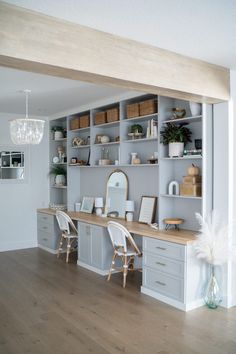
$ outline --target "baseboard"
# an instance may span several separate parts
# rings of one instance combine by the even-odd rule
[[[143,286],[141,286],[141,291],[142,293],[152,297],[167,304],[185,312],[195,309],[204,305],[204,303],[203,299],[199,299],[193,302],[186,304],[176,300],[172,299],[154,291]]]
[[[43,246],[39,244],[38,243],[38,248],[39,248],[52,254],[57,254],[57,250],[54,250],[47,247]]]
[[[31,240],[27,241],[23,241],[8,243],[0,243],[0,252],[3,252],[16,250],[32,248],[36,248],[37,246],[37,241],[34,241]]]
[[[77,261],[77,265],[78,265],[89,270],[94,272],[103,276],[105,276],[109,274],[109,270],[102,270],[87,264],[80,261]]]

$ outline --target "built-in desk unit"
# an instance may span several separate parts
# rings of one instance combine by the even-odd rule
[[[202,295],[202,287],[205,277],[205,269],[202,263],[196,259],[193,248],[193,243],[195,239],[195,233],[191,231],[185,230],[175,231],[177,230],[154,230],[149,226],[135,222],[127,222],[123,220],[119,220],[134,236],[141,237],[143,253],[142,266],[143,270],[141,292],[185,311],[201,306],[203,304]],[[113,251],[107,229],[107,221],[118,219],[104,218],[95,215],[73,212],[68,212],[71,218],[77,223],[78,231],[78,265],[102,275],[107,275],[110,267]],[[52,232],[54,230],[55,212],[51,209],[38,209],[38,229],[39,242],[45,242],[42,248],[51,248],[54,253],[55,238],[57,234]],[[49,232],[48,228],[42,234],[41,225],[47,225],[51,231],[52,241],[49,244],[47,239]],[[41,221],[45,214],[44,224]]]
[[[112,254],[111,246],[106,227],[108,219],[87,214],[75,213],[75,203],[81,202],[83,197],[105,197],[107,180],[111,172],[117,168],[123,171],[127,176],[129,186],[128,199],[133,200],[135,205],[134,220],[138,220],[138,212],[142,196],[156,196],[158,201],[155,220],[159,225],[159,230],[153,230],[148,226],[133,222],[128,223],[119,219],[133,234],[142,237],[143,251],[143,267],[142,292],[183,310],[187,310],[200,306],[202,299],[201,293],[205,277],[205,268],[196,258],[193,249],[194,233],[187,230],[197,231],[199,227],[195,216],[196,212],[206,215],[212,208],[212,105],[202,104],[202,114],[192,117],[189,106],[189,102],[177,99],[152,95],[126,95],[120,98],[107,100],[98,105],[83,106],[80,110],[50,120],[50,129],[59,126],[65,135],[60,139],[50,136],[50,168],[54,164],[63,165],[67,172],[67,183],[63,186],[55,186],[54,177],[50,178],[50,204],[64,204],[72,218],[78,222],[79,237],[78,264],[101,274],[107,274],[110,265]],[[190,155],[171,159],[168,155],[168,147],[161,144],[161,132],[166,125],[171,122],[186,125],[192,132],[192,141],[185,146]],[[193,164],[199,167],[202,177],[202,194],[197,196],[173,195],[168,190],[169,183],[175,181],[182,183],[188,169]],[[173,230],[165,231],[164,218],[181,218],[185,220],[180,232]],[[141,103],[151,99],[154,103],[153,113],[140,114]],[[118,114],[114,121],[98,121],[97,114],[104,119],[103,113],[115,109]],[[143,135],[136,139],[130,132],[134,123],[143,127]],[[186,109],[185,117],[173,120],[173,108]],[[99,161],[104,151],[109,155],[110,165],[100,165]],[[59,146],[68,158],[58,161],[54,158],[58,151]],[[138,154],[141,164],[131,164],[131,155],[134,151]],[[202,150],[192,153],[196,139],[202,143]],[[137,111],[133,117],[128,116],[128,108],[131,104]],[[151,121],[156,126],[151,135],[146,133]],[[40,228],[39,244],[47,243],[45,235],[42,240]],[[153,155],[159,158],[152,165],[149,160]],[[74,158],[84,161],[84,165],[73,163]],[[111,141],[100,141],[103,135],[108,136]],[[77,118],[81,119],[83,126],[77,126]],[[50,231],[55,238],[55,223],[53,222],[54,231]],[[53,214],[53,210],[45,212]],[[82,140],[83,144],[76,144]]]

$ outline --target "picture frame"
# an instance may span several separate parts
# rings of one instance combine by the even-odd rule
[[[94,197],[83,197],[82,203],[80,211],[82,212],[91,214],[93,210],[94,204]]]
[[[157,203],[157,197],[155,196],[142,196],[141,199],[139,214],[138,221],[141,223],[149,224],[154,222],[155,215],[156,211]]]

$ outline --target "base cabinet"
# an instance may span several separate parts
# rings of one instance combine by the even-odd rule
[[[113,252],[111,241],[106,228],[85,223],[81,222],[78,222],[78,231],[79,235],[78,242],[78,265],[79,265],[103,275],[107,274],[111,264],[111,259]]]
[[[183,245],[165,241],[143,237],[143,274],[141,291],[148,295],[165,302],[182,310],[187,311],[203,305],[202,292],[205,276],[204,265],[198,260],[196,258],[192,244]]]
[[[58,245],[59,244],[60,232],[55,216],[43,213],[38,212],[37,215],[37,233],[38,245],[39,247],[48,251],[53,254],[57,253]]]

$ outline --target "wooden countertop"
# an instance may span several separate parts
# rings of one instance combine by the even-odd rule
[[[68,215],[74,220],[91,224],[104,227],[107,227],[107,221],[115,221],[120,223],[126,227],[131,233],[142,236],[149,237],[162,240],[176,243],[185,245],[192,242],[196,240],[196,231],[187,230],[181,229],[179,231],[175,230],[153,230],[150,226],[135,221],[133,222],[128,222],[122,219],[102,217],[98,216],[94,214],[88,214],[81,212],[67,212]],[[49,209],[37,209],[37,212],[46,213],[46,214],[55,215],[56,211],[48,208]]]

